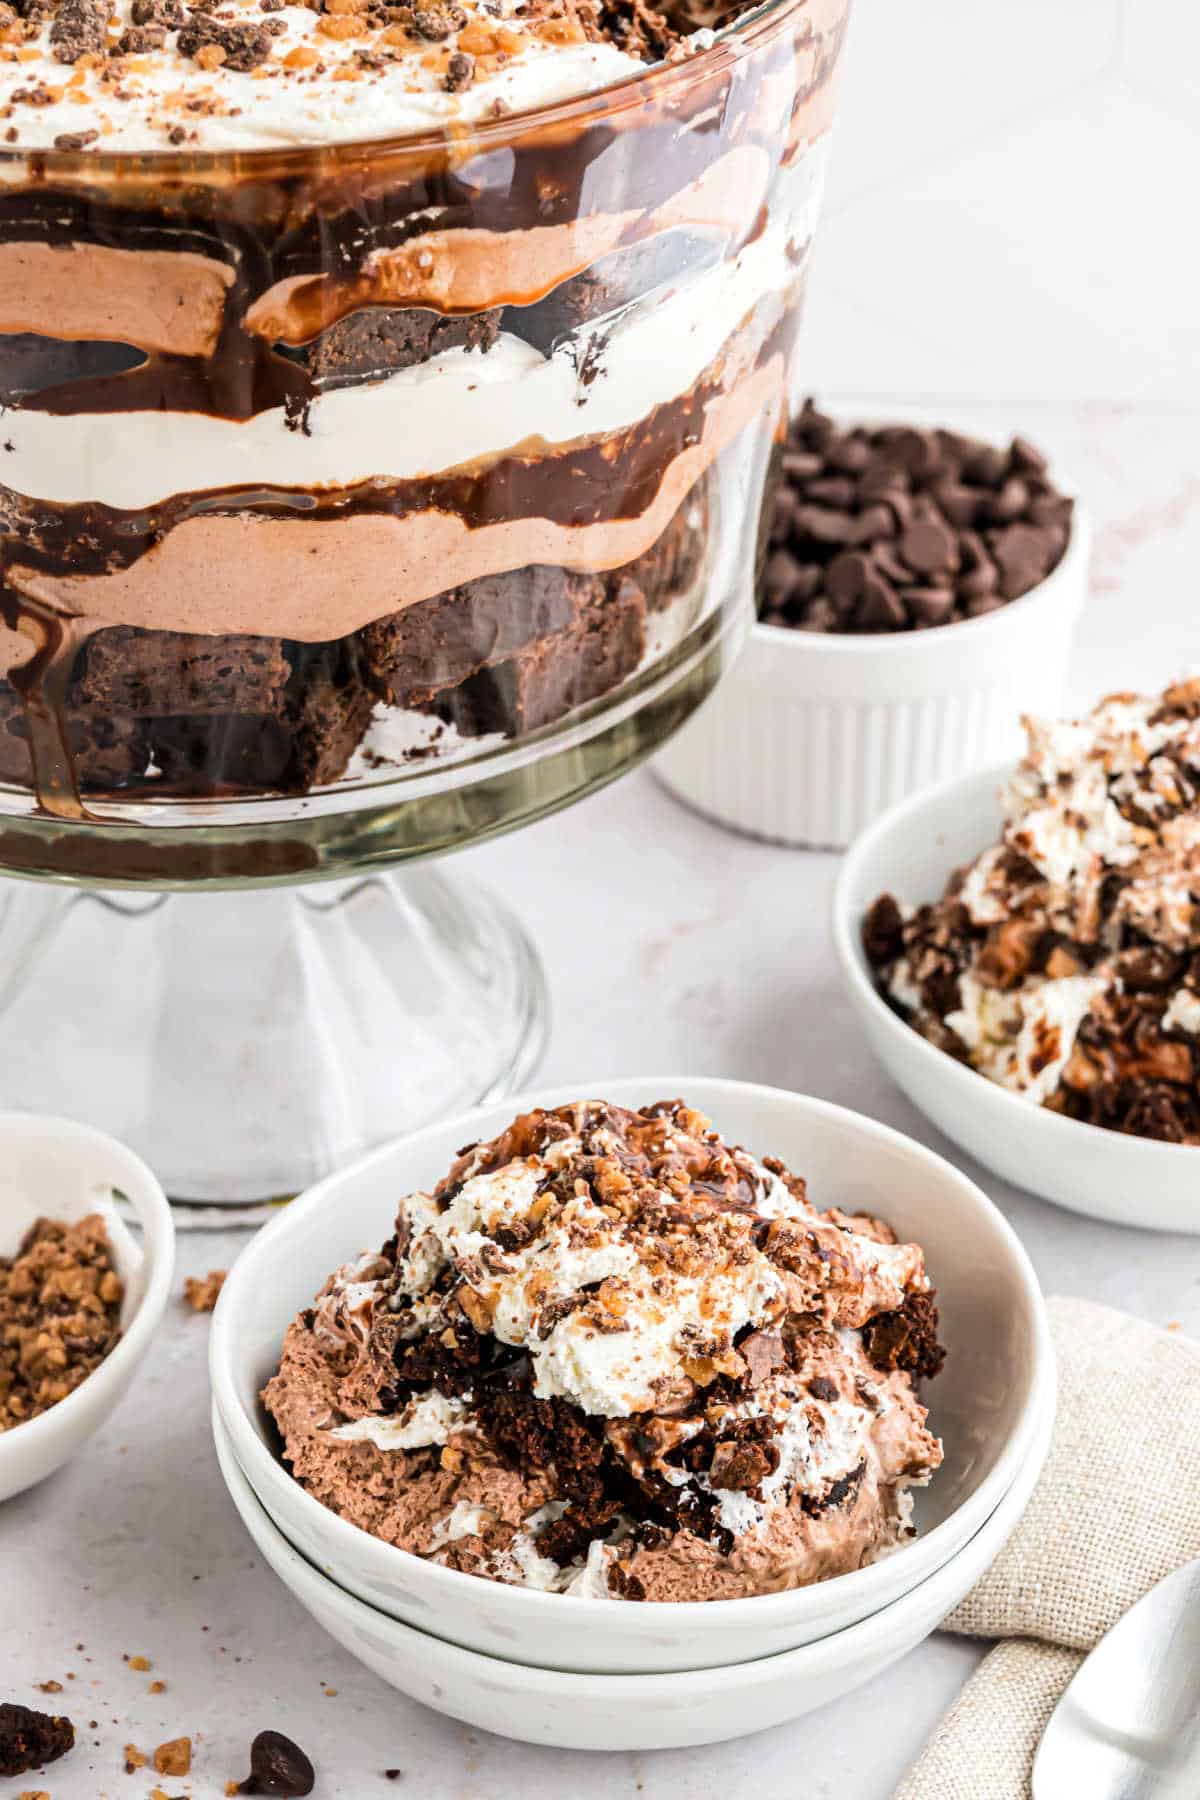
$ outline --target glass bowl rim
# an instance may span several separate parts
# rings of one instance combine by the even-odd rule
[[[651,98],[669,100],[723,67],[731,67],[778,34],[791,15],[802,15],[822,0],[763,0],[717,33],[712,43],[673,63],[660,60],[594,90],[472,123],[469,127],[436,127],[397,135],[238,149],[202,150],[94,151],[0,145],[0,192],[16,166],[25,166],[39,178],[158,178],[167,178],[171,185],[194,183],[206,176],[277,174],[283,177],[315,172],[325,177],[375,159],[448,151],[458,161],[499,148],[528,132],[586,121],[590,113],[602,117],[636,108]],[[843,0],[842,18],[849,12],[850,0]]]

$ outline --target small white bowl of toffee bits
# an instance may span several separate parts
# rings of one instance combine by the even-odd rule
[[[172,1280],[175,1239],[169,1206],[158,1182],[138,1156],[101,1132],[64,1120],[14,1113],[0,1115],[0,1502],[35,1484],[64,1464],[108,1417],[124,1393],[161,1318]],[[140,1227],[140,1240],[126,1225],[122,1211]]]
[[[712,698],[656,759],[661,778],[680,798],[727,826],[782,843],[843,848],[869,822],[913,791],[1017,753],[1022,713],[1054,713],[1061,706],[1073,634],[1086,597],[1090,534],[1080,503],[1059,485],[1039,449],[1020,436],[1001,446],[921,418],[880,425],[837,422],[806,402],[789,429],[757,597],[759,618],[738,664]]]

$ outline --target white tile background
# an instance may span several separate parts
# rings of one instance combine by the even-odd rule
[[[1195,0],[856,0],[827,217],[818,252],[804,351],[807,381],[823,395],[903,408],[908,400],[941,406],[1002,434],[1017,426],[1043,442],[1085,496],[1098,524],[1093,593],[1075,663],[1075,697],[1167,676],[1200,656],[1200,255],[1193,197],[1200,172],[1200,4]],[[76,1671],[72,1711],[100,1722],[73,1758],[47,1773],[53,1800],[147,1795],[151,1782],[121,1773],[121,1745],[197,1733],[194,1778],[167,1788],[214,1800],[262,1725],[293,1731],[323,1770],[319,1795],[354,1800],[394,1791],[428,1800],[749,1800],[884,1800],[979,1655],[971,1644],[938,1636],[867,1690],[814,1717],[743,1743],[646,1757],[569,1755],[488,1739],[407,1703],[343,1654],[310,1623],[255,1557],[218,1480],[207,1435],[203,1323],[173,1314],[151,1364],[109,1428],[67,1472],[5,1508],[0,1541],[0,1617],[21,1623],[0,1635],[0,1697],[37,1702],[34,1682]],[[546,960],[556,1024],[542,1075],[555,1083],[638,1069],[737,1075],[813,1092],[869,1112],[955,1155],[873,1065],[840,995],[825,927],[835,859],[784,851],[721,834],[682,810],[643,772],[554,820],[458,859],[456,868],[494,883],[527,919]],[[1200,1335],[1200,1239],[1147,1239],[1077,1220],[969,1168],[1014,1220],[1048,1289],[1084,1293]],[[188,1238],[180,1248],[186,1273],[229,1261],[238,1240]],[[169,1689],[153,1701],[120,1653],[148,1653]],[[387,1765],[406,1771],[396,1790],[381,1779]]]

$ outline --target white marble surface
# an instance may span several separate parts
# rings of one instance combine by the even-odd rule
[[[1090,500],[1099,526],[1094,591],[1075,667],[1075,697],[1165,677],[1200,658],[1195,569],[1200,558],[1200,352],[1195,235],[1185,227],[1186,174],[1199,152],[1200,24],[1179,0],[921,0],[858,0],[828,225],[819,258],[806,351],[808,378],[826,394],[879,393],[964,408],[1002,430],[1016,423],[1052,450]],[[132,1393],[85,1458],[0,1514],[0,1697],[38,1702],[37,1681],[63,1681],[61,1704],[83,1725],[80,1750],[41,1779],[54,1800],[149,1795],[152,1777],[123,1773],[123,1747],[190,1732],[197,1742],[193,1777],[162,1782],[167,1795],[220,1796],[226,1779],[245,1774],[248,1738],[265,1725],[291,1731],[324,1772],[317,1794],[351,1800],[409,1792],[439,1800],[653,1795],[659,1800],[800,1791],[813,1800],[883,1800],[976,1660],[975,1646],[936,1637],[878,1684],[820,1716],[737,1745],[647,1757],[561,1755],[482,1738],[405,1702],[356,1665],[309,1622],[253,1554],[221,1486],[209,1442],[204,1361],[208,1325],[175,1306]],[[737,1075],[814,1092],[870,1112],[932,1143],[938,1140],[869,1059],[839,992],[825,923],[835,861],[730,838],[684,812],[644,772],[554,821],[460,859],[522,909],[546,956],[555,1021],[543,1075],[554,1082],[636,1070]],[[1048,1291],[1079,1292],[1200,1333],[1200,1243],[1088,1225],[974,1171],[1018,1226]],[[181,1245],[181,1274],[228,1263],[239,1239],[191,1235]],[[131,1672],[122,1655],[149,1657],[152,1672]]]

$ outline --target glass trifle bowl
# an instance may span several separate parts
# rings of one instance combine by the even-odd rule
[[[136,901],[107,898],[110,919],[146,921],[145,893],[306,882],[423,858],[538,817],[613,777],[656,746],[706,695],[748,624],[765,480],[783,417],[848,0],[781,0],[728,21],[563,0],[438,0],[411,8],[373,0],[233,0],[210,11],[156,0],[62,0],[0,26],[0,516],[4,561],[0,664],[0,868],[92,889],[142,889]],[[509,960],[513,990],[476,1021],[495,1054],[478,1098],[521,1062],[511,1030],[534,1042],[527,959],[511,922],[458,901],[484,963]],[[445,879],[424,869],[387,904],[445,916]],[[35,899],[9,894],[8,936],[44,939]],[[391,1107],[393,1131],[465,1095]],[[339,916],[338,889],[317,899],[322,916]]]

